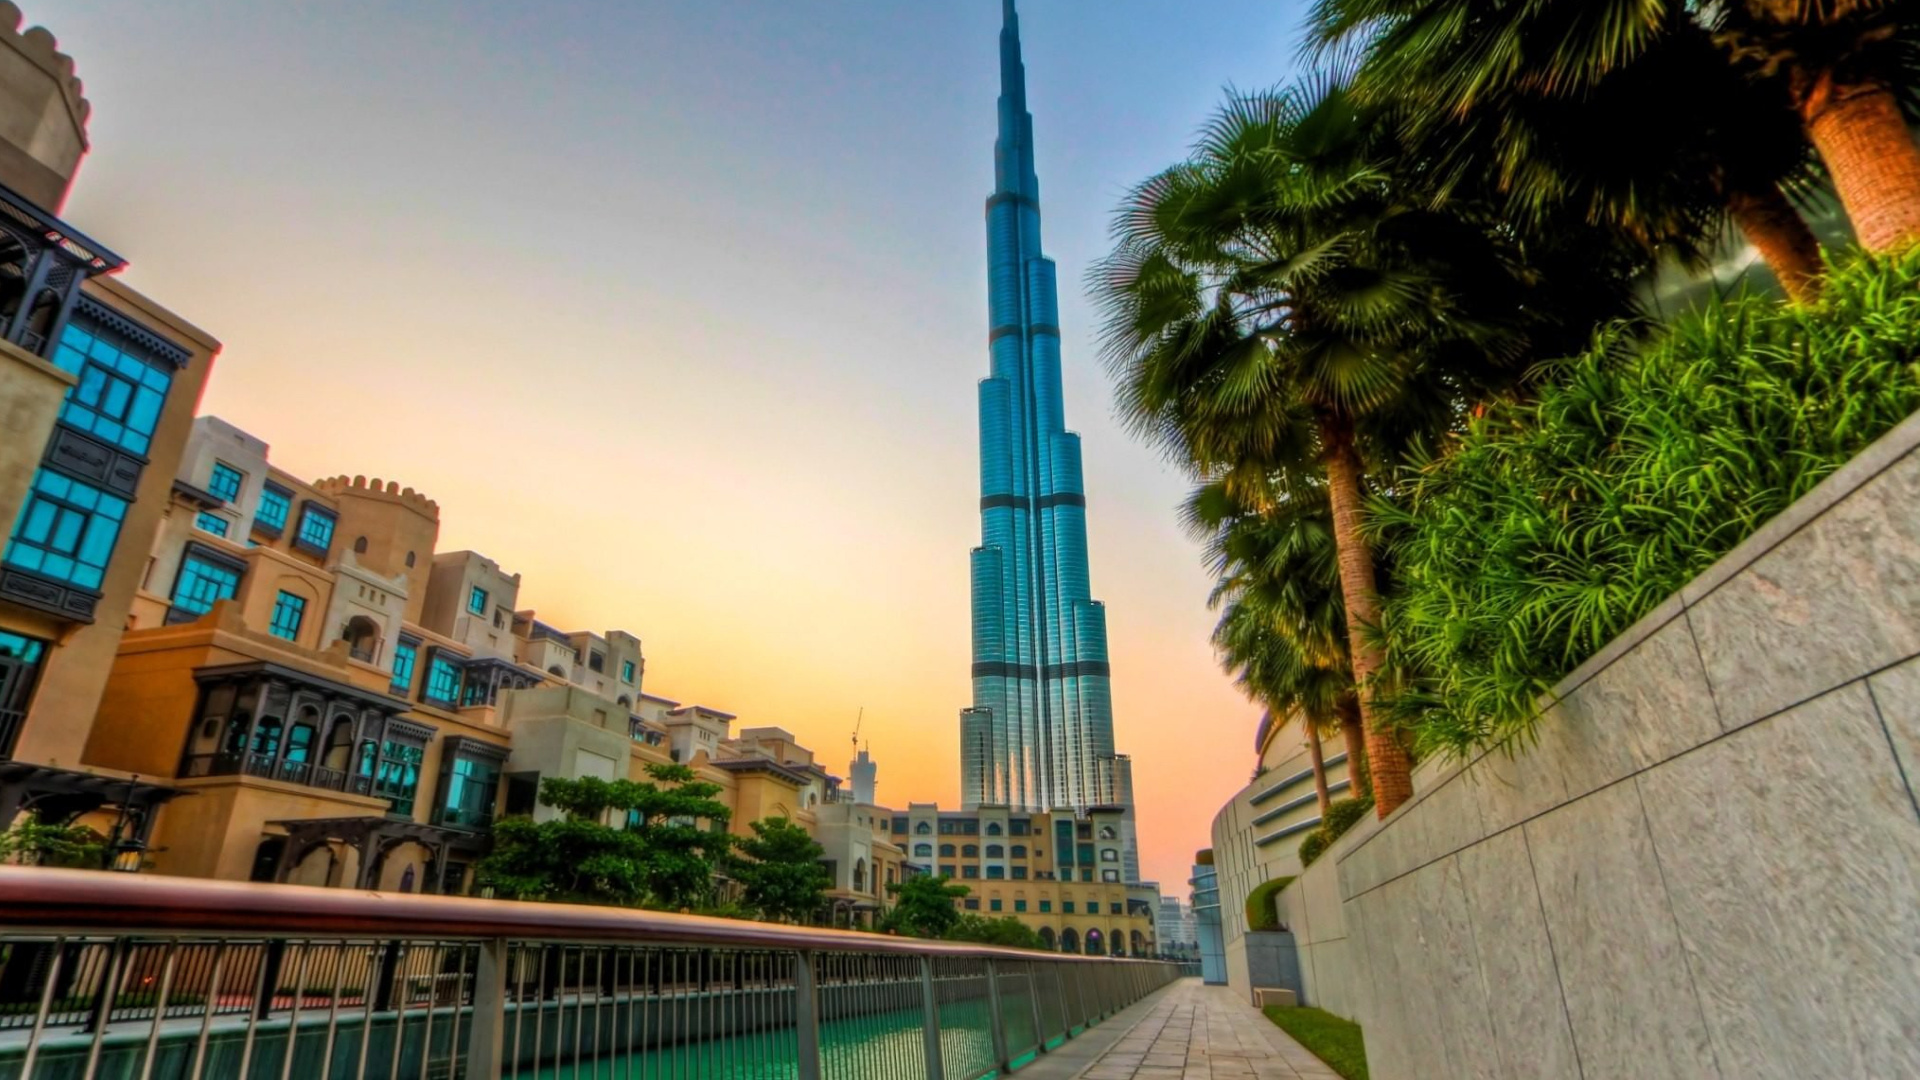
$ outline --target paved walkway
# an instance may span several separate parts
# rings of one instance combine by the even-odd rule
[[[1066,1080],[1069,1076],[1087,1080],[1338,1080],[1337,1074],[1243,1000],[1239,993],[1226,987],[1202,985],[1198,979],[1185,979],[1129,1008],[1059,1049],[1079,1053],[1053,1053],[1014,1075],[1017,1080]]]

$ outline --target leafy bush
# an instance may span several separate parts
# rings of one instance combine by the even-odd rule
[[[1278,893],[1294,880],[1292,875],[1265,882],[1255,887],[1248,896],[1246,902],[1247,923],[1249,931],[1272,931],[1281,928],[1276,902]]]
[[[1402,677],[1382,691],[1392,717],[1414,731],[1416,751],[1460,755],[1529,731],[1540,699],[1557,681],[1920,405],[1920,253],[1889,259],[1854,258],[1833,268],[1819,303],[1800,308],[1745,294],[1679,318],[1658,338],[1642,346],[1625,327],[1603,333],[1589,353],[1557,364],[1537,400],[1497,404],[1473,420],[1450,452],[1408,470],[1390,498],[1375,501],[1373,527],[1396,565],[1396,593],[1387,598],[1382,621],[1391,668]]]
[[[1306,835],[1301,844],[1298,853],[1303,867],[1311,864],[1336,840],[1374,809],[1374,801],[1371,795],[1332,801],[1320,825]]]
[[[1346,1080],[1369,1080],[1362,1030],[1358,1024],[1316,1008],[1268,1006],[1262,1010],[1268,1018]]]
[[[964,912],[944,936],[946,940],[1046,951],[1046,946],[1036,931],[1011,916],[990,917]]]

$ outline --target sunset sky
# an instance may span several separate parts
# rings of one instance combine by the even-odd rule
[[[843,770],[856,711],[880,768],[880,801],[958,803],[957,712],[969,699],[967,550],[979,540],[974,382],[987,371],[983,200],[991,188],[999,5],[988,0],[632,0],[305,2],[22,0],[28,21],[50,27],[86,82],[94,146],[63,216],[131,260],[126,280],[226,342],[201,408],[268,440],[276,464],[306,478],[358,473],[402,481],[439,500],[442,550],[475,548],[522,575],[520,605],[565,628],[630,630],[645,642],[647,691],[737,712],[743,725],[783,725]],[[1116,424],[1081,277],[1106,246],[1107,215],[1126,187],[1179,157],[1225,86],[1281,82],[1293,67],[1297,5],[1271,0],[1023,0],[1022,21],[1049,253],[1060,264],[1068,424],[1084,434],[1094,595],[1108,604],[1118,748],[1134,757],[1145,873],[1179,895],[1215,809],[1248,778],[1256,713],[1214,664],[1198,549],[1176,525],[1182,480]]]

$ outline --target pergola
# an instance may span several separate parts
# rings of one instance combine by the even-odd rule
[[[17,815],[28,811],[47,823],[66,822],[109,805],[123,809],[125,824],[108,841],[142,851],[147,845],[158,807],[184,793],[179,789],[133,777],[124,778],[20,761],[0,760],[0,832],[10,828]]]
[[[286,829],[286,840],[275,866],[272,881],[284,883],[292,871],[316,848],[338,843],[353,847],[360,855],[353,888],[368,889],[376,887],[380,867],[391,850],[406,842],[418,843],[432,852],[434,878],[430,892],[444,894],[449,856],[456,853],[478,856],[486,852],[487,840],[483,834],[388,817],[360,816],[350,817],[284,820],[267,823]]]

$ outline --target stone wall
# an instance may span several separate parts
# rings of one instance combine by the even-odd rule
[[[1283,910],[1300,938],[1309,1000],[1363,1021],[1373,1077],[1459,1078],[1920,1076],[1920,619],[1920,416],[1903,423],[1572,674],[1558,687],[1531,746],[1416,773],[1416,799],[1388,819],[1359,825],[1282,895]]]

